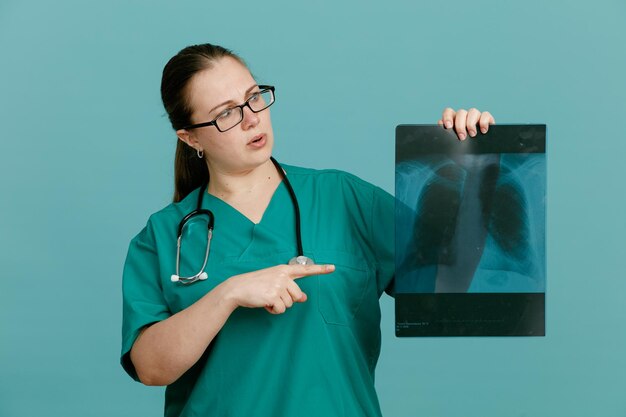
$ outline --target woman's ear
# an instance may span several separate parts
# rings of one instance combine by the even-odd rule
[[[201,147],[196,139],[191,135],[189,131],[185,129],[180,129],[176,131],[176,134],[179,139],[180,140],[185,143],[189,146],[197,150],[201,150]]]

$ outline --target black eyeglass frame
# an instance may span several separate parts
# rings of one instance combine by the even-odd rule
[[[225,132],[237,126],[243,119],[243,108],[247,107],[254,113],[258,113],[270,107],[275,101],[275,87],[267,85],[258,85],[260,91],[253,94],[253,96],[247,99],[243,104],[231,107],[230,110],[234,110],[236,108],[240,109],[241,120],[231,127],[227,129],[223,130],[219,128],[216,121],[220,116],[217,117],[211,121],[194,124],[183,127],[184,130],[189,130],[202,127],[211,126],[211,125],[215,126],[217,130],[221,132]],[[261,94],[268,91],[271,91],[272,98],[272,102],[261,110],[255,111],[249,104],[250,99],[257,94]]]

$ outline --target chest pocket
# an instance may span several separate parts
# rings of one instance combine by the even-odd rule
[[[334,264],[336,268],[332,274],[318,276],[319,292],[318,304],[319,312],[327,324],[338,325],[350,325],[362,303],[368,287],[373,279],[373,271],[364,258],[344,252],[336,251],[329,251],[319,252],[315,251],[314,258],[317,264]]]

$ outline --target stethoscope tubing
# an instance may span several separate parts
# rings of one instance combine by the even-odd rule
[[[204,280],[208,278],[205,268],[207,266],[214,226],[214,215],[210,210],[202,209],[203,199],[208,187],[208,180],[200,189],[198,197],[196,209],[184,216],[178,225],[177,234],[176,273],[171,276],[171,281],[177,283],[185,285],[191,284],[200,280]],[[184,227],[192,218],[200,215],[207,215],[209,219],[207,226],[208,230],[207,235],[207,245],[203,265],[198,273],[189,277],[180,277],[180,255],[182,247],[182,238]],[[288,264],[314,264],[314,261],[304,255],[301,234],[301,223],[300,210],[297,198],[292,186],[287,176],[279,163],[272,156],[270,159],[276,168],[289,193],[295,213],[295,222],[297,251],[298,255],[290,260]]]

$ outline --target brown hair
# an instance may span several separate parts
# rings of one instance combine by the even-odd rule
[[[218,60],[225,57],[230,57],[235,59],[245,66],[245,62],[231,51],[220,46],[208,44],[188,46],[180,51],[168,61],[164,68],[161,83],[161,98],[173,129],[178,130],[191,124],[190,118],[192,111],[188,96],[188,91],[189,82],[196,73],[212,68],[213,64]],[[173,201],[178,202],[185,198],[190,192],[208,182],[209,173],[204,159],[198,158],[195,150],[178,139],[175,158],[175,188]]]

